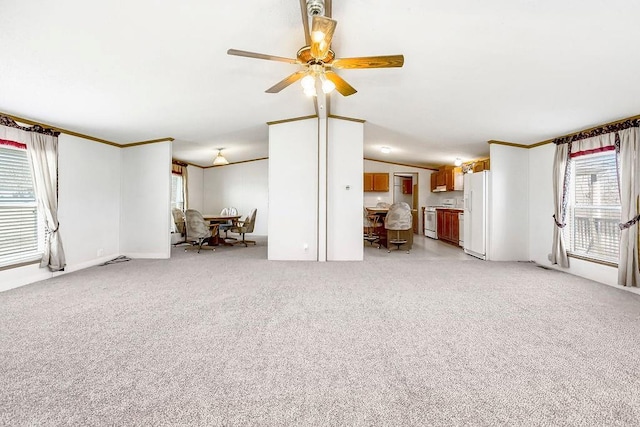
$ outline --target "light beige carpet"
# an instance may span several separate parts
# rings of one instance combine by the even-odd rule
[[[0,294],[0,423],[4,425],[305,425],[334,426],[477,425],[640,425],[640,296],[526,263],[496,263],[473,260],[427,260],[400,253],[377,253],[364,262],[323,263],[267,262],[264,240],[257,247],[222,248],[197,254],[176,249],[171,260],[139,260],[91,268]]]

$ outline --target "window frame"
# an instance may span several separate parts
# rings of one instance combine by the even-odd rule
[[[614,267],[618,267],[619,257],[619,242],[620,234],[617,226],[620,222],[621,208],[619,193],[619,182],[618,155],[614,147],[606,147],[602,150],[581,153],[571,157],[568,166],[570,170],[568,187],[567,191],[566,216],[565,222],[567,226],[563,229],[567,250],[567,255],[572,258],[579,259],[595,263]],[[613,172],[615,179],[615,183],[614,188],[606,188],[601,190],[602,193],[609,192],[614,192],[617,196],[617,205],[613,204],[588,204],[576,202],[576,187],[577,183],[576,176],[577,162],[606,156],[613,157],[613,162],[615,166],[613,171],[609,170],[609,173]],[[615,224],[614,230],[617,231],[617,241],[614,241],[610,248],[615,247],[616,253],[616,258],[608,257],[601,252],[592,252],[596,256],[575,249],[576,239],[572,238],[576,234],[575,227],[577,223],[575,213],[575,209],[600,211],[601,215],[603,211],[618,211],[618,216],[615,220],[610,218],[598,217],[591,215],[585,218],[589,219],[589,228],[599,220],[601,220],[601,224],[607,222]],[[596,234],[601,234],[600,229],[607,229],[606,225],[605,227],[594,227],[597,229]]]
[[[44,222],[38,200],[35,192],[32,171],[29,162],[26,145],[22,143],[2,139],[0,142],[0,148],[19,151],[23,151],[26,157],[26,162],[28,174],[31,178],[31,186],[33,193],[33,199],[28,201],[15,201],[3,202],[0,198],[0,210],[5,209],[27,208],[35,210],[36,238],[36,247],[35,251],[26,251],[22,253],[16,252],[10,256],[0,257],[0,270],[4,270],[21,267],[27,265],[38,263],[41,261],[44,251],[45,237],[44,226]]]

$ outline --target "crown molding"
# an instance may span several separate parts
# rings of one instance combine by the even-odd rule
[[[370,158],[364,157],[363,160],[373,161],[382,163],[395,165],[409,167],[428,170],[434,171],[438,171],[439,169],[435,167],[431,167],[414,165],[395,162],[381,160]]]
[[[171,142],[175,140],[173,137],[164,137],[166,138],[162,138],[151,140],[143,141],[120,145],[121,148],[126,148],[136,146],[149,144],[163,142],[167,142],[165,141]]]
[[[333,115],[329,115],[328,117],[334,119],[349,121],[361,123],[365,123],[366,121],[367,120],[361,119],[353,118],[342,116]]]
[[[168,137],[158,139],[136,142],[126,144],[122,144],[73,131],[55,126],[50,125],[3,112],[0,112],[0,114],[9,117],[15,121],[34,126],[39,126],[51,129],[55,131],[69,135],[120,148],[124,148],[154,143],[169,141],[174,141],[174,138]]]
[[[240,164],[264,160],[268,160],[268,157],[262,157],[264,158],[259,158],[253,159],[234,162],[229,162],[228,164],[224,165],[216,165],[204,166],[192,165],[205,169],[214,168],[225,167],[227,166]]]
[[[291,122],[306,120],[316,118],[318,118],[318,115],[311,115],[307,116],[304,116],[293,118],[274,121],[266,122],[267,125],[273,125]]]

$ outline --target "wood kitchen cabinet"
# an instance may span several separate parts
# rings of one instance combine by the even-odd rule
[[[364,192],[389,192],[389,173],[364,173]]]
[[[431,173],[431,192],[455,191],[454,190],[462,191],[462,180],[458,178],[462,176],[462,168],[446,165],[439,167],[439,171]]]
[[[403,179],[402,182],[402,193],[405,194],[412,194],[413,190],[412,188],[413,184],[413,183],[412,179]]]
[[[486,170],[490,170],[490,159],[484,159],[486,160],[481,160],[474,162],[472,168],[473,172],[480,172]]]
[[[458,220],[459,211],[446,209],[437,209],[437,231],[438,239],[459,246],[459,218]]]

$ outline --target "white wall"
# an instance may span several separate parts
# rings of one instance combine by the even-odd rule
[[[120,253],[133,258],[170,258],[170,225],[172,220],[170,210],[171,182],[171,142],[166,142],[142,145],[121,149],[122,160],[120,242]]]
[[[269,160],[258,160],[256,161],[204,169],[203,176],[203,205],[200,212],[207,214],[217,214],[225,207],[235,207],[243,218],[249,214],[253,208],[257,209],[254,235],[267,235],[268,213],[268,182]]]
[[[59,136],[58,174],[59,178],[58,192],[60,232],[67,263],[64,273],[52,273],[46,268],[42,269],[36,264],[0,271],[0,291],[30,283],[102,263],[119,255],[120,179],[121,152],[119,148],[63,134]]]
[[[363,260],[362,223],[363,165],[362,159],[363,151],[364,123],[334,119],[329,118],[328,123],[327,178],[327,260],[331,261],[344,260]]]
[[[269,233],[268,260],[317,260],[318,208],[318,123],[317,118],[269,125],[269,177],[268,181],[269,195],[269,204],[268,227]]]
[[[59,136],[59,183],[60,187],[59,198],[59,213],[60,229],[68,265],[73,269],[83,268],[99,261],[112,259],[120,254],[119,249],[120,195],[121,152],[119,148],[86,140],[74,136],[63,135]]]
[[[605,266],[591,262],[570,258],[570,268],[564,269],[550,263],[548,257],[551,252],[554,222],[552,216],[554,212],[553,201],[552,171],[555,149],[555,145],[549,144],[527,150],[529,154],[529,184],[528,188],[529,198],[529,245],[530,259],[536,263],[600,282],[612,285],[617,285],[617,268]],[[492,169],[495,159],[491,158]]]
[[[204,187],[204,169],[196,166],[188,165],[187,168],[187,194],[188,198],[187,203],[187,208],[197,210],[203,213]]]
[[[528,231],[529,217],[529,153],[527,149],[495,144],[490,144],[491,171],[489,199],[489,259],[493,261],[526,261],[530,260],[529,251],[529,235]]]
[[[393,203],[393,188],[392,186],[394,173],[418,173],[419,206],[413,208],[418,209],[419,225],[419,230],[423,229],[422,207],[437,204],[432,201],[438,197],[446,197],[430,192],[430,176],[434,171],[426,169],[402,166],[376,161],[368,160],[364,160],[364,172],[377,172],[390,174],[390,192],[365,192],[363,200],[364,205],[369,207],[374,206],[380,201],[389,203]],[[454,193],[459,193],[458,197],[462,198],[462,192],[448,192],[443,194],[448,194],[448,197],[454,197]]]

